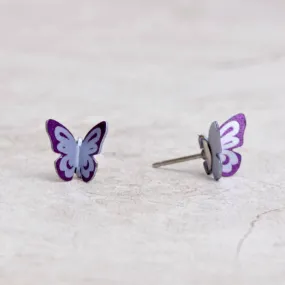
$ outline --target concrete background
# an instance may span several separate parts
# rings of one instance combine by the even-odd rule
[[[284,1],[206,0],[201,1],[165,0],[128,0],[86,1],[64,0],[0,0],[0,183],[0,285],[26,285],[96,284],[100,285],[193,284],[285,284],[285,182],[284,177],[285,141],[285,75]],[[197,134],[207,133],[211,121],[216,120],[221,123],[238,111],[246,114],[248,124],[243,148],[238,151],[244,156],[241,170],[232,178],[224,178],[217,183],[205,175],[201,161],[190,162],[161,169],[151,169],[154,161],[198,152]],[[49,140],[45,131],[45,121],[52,117],[66,125],[75,136],[84,136],[89,129],[101,119],[109,121],[109,133],[105,141],[102,154],[97,157],[99,168],[96,178],[89,185],[75,179],[69,183],[60,182],[53,169],[53,162],[58,156],[51,151]]]

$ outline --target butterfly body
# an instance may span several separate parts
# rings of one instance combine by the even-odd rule
[[[79,164],[80,154],[80,150],[82,143],[83,139],[79,137],[76,142],[76,147],[75,164],[75,173],[78,178],[81,178],[81,176]]]
[[[55,168],[58,175],[63,181],[69,181],[73,179],[74,174],[85,182],[89,182],[95,175],[98,166],[93,156],[99,154],[101,150],[103,142],[107,133],[107,123],[103,121],[98,124],[90,130],[83,140],[81,137],[76,140],[68,129],[58,122],[52,119],[46,121],[46,129],[51,142],[52,149],[55,153],[59,153],[60,157],[55,162]]]

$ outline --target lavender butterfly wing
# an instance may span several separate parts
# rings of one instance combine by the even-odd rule
[[[52,148],[55,153],[59,153],[60,157],[55,161],[55,168],[58,175],[62,180],[67,181],[72,180],[75,170],[76,164],[76,151],[77,145],[75,140],[73,136],[69,130],[57,121],[51,119],[46,121],[46,130],[49,136],[51,143]]]
[[[94,178],[98,165],[93,156],[99,154],[101,150],[103,143],[107,133],[107,124],[104,120],[90,130],[84,139],[80,148],[79,163],[80,174],[83,181],[88,182]]]
[[[242,158],[240,154],[234,151],[234,149],[242,146],[244,141],[244,134],[246,126],[246,119],[244,114],[237,114],[228,120],[220,127],[220,131],[222,147],[221,160],[223,165],[223,169],[222,176],[227,177],[234,175],[239,169],[241,164]]]

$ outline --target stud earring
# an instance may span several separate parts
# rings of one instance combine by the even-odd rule
[[[98,124],[89,131],[83,140],[79,137],[77,141],[68,129],[58,122],[52,119],[46,120],[46,130],[50,139],[52,150],[56,153],[60,154],[60,156],[55,162],[55,170],[60,178],[65,181],[69,181],[73,179],[74,174],[85,182],[88,182],[94,178],[98,165],[93,156],[99,154],[101,151],[102,145],[107,133],[107,124],[104,120]]]
[[[210,127],[208,139],[201,135],[199,135],[199,145],[202,150],[201,153],[193,155],[157,162],[152,165],[155,168],[163,166],[202,158],[204,161],[204,169],[207,175],[213,174],[214,179],[217,181],[222,177],[229,177],[235,174],[240,167],[242,158],[240,154],[234,151],[235,149],[242,146],[244,141],[244,134],[246,126],[246,119],[244,114],[238,114],[232,117],[219,127],[218,122],[213,122]]]

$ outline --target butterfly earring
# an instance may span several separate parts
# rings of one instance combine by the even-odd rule
[[[240,154],[234,151],[237,148],[242,146],[244,141],[244,134],[246,126],[246,119],[244,114],[237,114],[231,118],[219,127],[218,122],[213,122],[210,127],[208,138],[202,135],[199,136],[199,144],[202,151],[198,154],[154,163],[152,167],[157,168],[163,166],[187,161],[195,159],[202,158],[205,171],[208,175],[213,174],[214,179],[218,180],[222,177],[229,177],[235,174],[240,167],[242,158]]]
[[[55,162],[55,168],[58,175],[63,181],[69,181],[73,179],[74,174],[85,182],[88,182],[94,178],[98,165],[93,156],[100,153],[107,131],[107,124],[104,120],[98,124],[89,131],[83,140],[79,137],[77,141],[68,129],[58,122],[52,119],[46,120],[46,130],[50,139],[52,149],[55,153],[59,153],[60,157]]]

